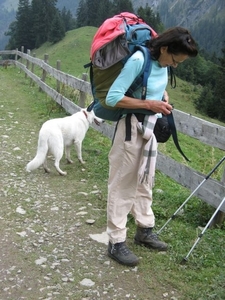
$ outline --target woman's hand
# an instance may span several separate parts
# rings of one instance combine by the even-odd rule
[[[151,101],[145,101],[145,103],[146,109],[151,110],[156,113],[161,113],[165,115],[166,115],[170,114],[173,108],[174,107],[167,102],[165,101],[149,100]]]

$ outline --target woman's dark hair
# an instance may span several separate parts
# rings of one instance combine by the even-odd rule
[[[187,55],[190,57],[194,57],[197,56],[198,52],[196,43],[187,29],[180,27],[172,27],[174,28],[170,28],[163,33],[154,38],[149,41],[148,46],[149,47],[151,52],[152,58],[157,60],[159,57],[161,53],[160,51],[161,47],[167,46],[168,48],[167,49],[168,53],[176,55],[182,54]]]

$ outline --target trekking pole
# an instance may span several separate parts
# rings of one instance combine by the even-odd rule
[[[191,249],[186,256],[186,258],[185,256],[181,262],[181,264],[183,264],[187,262],[189,256],[201,238],[208,227],[217,213],[220,209],[221,207],[225,202],[225,197],[224,197],[220,204],[217,208],[212,216],[202,231],[199,235],[197,239],[193,245]]]
[[[158,234],[162,233],[161,232],[171,220],[175,218],[176,215],[183,207],[195,193],[203,184],[212,174],[221,164],[225,159],[225,155],[210,172],[206,176],[203,180],[190,195],[184,202],[175,212],[167,221],[161,228],[157,233]]]

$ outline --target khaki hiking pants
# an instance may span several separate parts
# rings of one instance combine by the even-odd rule
[[[138,172],[142,157],[143,148],[145,144],[145,141],[137,130],[137,118],[132,114],[131,121],[131,141],[125,141],[126,131],[125,118],[121,119],[118,124],[117,129],[112,147],[109,153],[109,170],[108,191],[107,214],[107,234],[108,232],[110,242],[114,244],[120,242],[124,242],[126,239],[126,226],[128,213],[131,213],[134,217],[137,225],[145,228],[154,227],[155,223],[155,219],[154,214],[151,208],[152,202],[152,191],[147,183],[139,183],[138,176]]]

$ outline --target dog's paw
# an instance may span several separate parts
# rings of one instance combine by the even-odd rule
[[[67,174],[67,172],[62,171],[58,173],[62,176],[66,176]]]
[[[71,159],[67,159],[67,163],[69,164],[73,164],[73,161]]]

